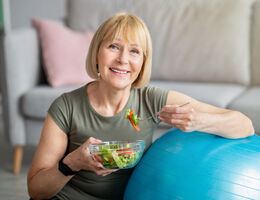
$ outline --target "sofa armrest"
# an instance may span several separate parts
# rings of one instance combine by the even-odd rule
[[[3,109],[5,129],[5,133],[8,134],[10,141],[12,145],[24,145],[26,142],[25,129],[25,125],[23,117],[21,111],[20,106],[20,98],[25,92],[39,83],[40,77],[40,65],[39,46],[38,41],[37,34],[35,30],[31,28],[26,29],[18,30],[7,33],[4,37],[3,47],[4,59],[4,64],[1,69],[1,85],[3,100]]]

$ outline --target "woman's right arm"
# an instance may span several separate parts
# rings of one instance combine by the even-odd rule
[[[43,199],[50,198],[56,195],[73,176],[66,176],[61,173],[58,169],[58,164],[64,155],[67,148],[68,142],[67,136],[56,124],[49,114],[48,114],[44,123],[42,133],[39,144],[33,159],[32,164],[29,171],[27,179],[29,196],[35,199]],[[94,161],[89,153],[88,147],[90,143],[99,143],[99,141],[93,138],[89,138],[89,139],[77,149],[66,156],[62,161],[69,166],[73,171],[77,171],[81,169],[89,170],[94,172],[99,175],[106,175],[113,172],[112,170],[106,170],[102,169],[102,164],[96,161]]]
[[[72,176],[65,176],[59,172],[58,167],[58,162],[63,156],[66,150],[67,144],[67,135],[58,127],[48,113],[45,121],[43,126],[42,133],[39,144],[33,159],[32,164],[29,171],[27,179],[29,196],[35,199],[48,198],[53,196],[70,180]]]

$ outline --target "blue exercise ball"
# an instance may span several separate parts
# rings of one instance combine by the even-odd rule
[[[249,199],[260,200],[260,137],[256,135],[241,139],[227,139],[210,134],[195,131],[190,133],[184,132],[177,129],[172,129],[163,135],[163,136],[153,143],[134,170],[129,180],[124,196],[124,200],[214,200],[247,200]]]

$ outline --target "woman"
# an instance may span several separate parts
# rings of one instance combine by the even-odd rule
[[[87,73],[96,80],[76,90],[62,95],[54,101],[49,110],[43,127],[41,139],[28,174],[28,188],[30,196],[35,199],[47,199],[55,196],[54,199],[122,199],[124,190],[132,169],[127,169],[117,171],[104,169],[101,163],[93,160],[89,152],[89,144],[96,144],[103,140],[127,140],[131,141],[142,139],[146,141],[147,149],[151,144],[153,131],[161,121],[169,124],[184,131],[202,131],[228,138],[242,138],[254,134],[254,129],[250,120],[242,113],[215,107],[198,101],[176,91],[169,91],[154,87],[145,86],[149,80],[151,72],[152,51],[150,34],[145,24],[136,16],[123,13],[119,13],[105,21],[96,32],[91,43],[87,59]],[[130,108],[134,109],[135,113],[142,118],[153,116],[152,120],[145,120],[140,123],[140,131],[136,132],[129,124],[128,120],[124,119],[125,111]]]

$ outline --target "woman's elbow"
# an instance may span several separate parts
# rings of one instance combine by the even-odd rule
[[[253,136],[255,134],[255,130],[251,119],[244,114],[238,111],[236,112],[239,113],[241,117],[245,119],[244,120],[240,122],[242,126],[241,125],[240,130],[237,131],[241,133],[236,135],[239,137],[237,138],[245,138],[251,136]]]
[[[44,195],[41,194],[36,191],[31,190],[33,189],[28,188],[28,193],[31,199],[32,197],[33,200],[37,200],[46,199],[44,196]]]
[[[29,181],[27,184],[28,192],[29,196],[33,199],[35,200],[40,199],[37,197],[37,193],[33,188],[30,183]]]
[[[255,130],[252,122],[249,118],[250,122],[250,126],[249,135],[247,136],[253,136],[255,134]]]
[[[27,179],[27,191],[30,197],[34,199],[36,199],[33,197],[33,193],[31,185],[31,178],[28,174]]]
[[[248,125],[246,125],[247,129],[246,127],[247,132],[246,130],[247,135],[246,133],[245,137],[251,136],[255,134],[255,130],[251,119],[246,116],[247,123],[244,123]]]
[[[35,183],[33,183],[33,177],[29,177],[28,175],[27,180],[27,187],[28,193],[31,198],[35,200],[39,200],[42,199],[39,191],[38,191]]]
[[[241,137],[239,138],[245,138],[251,136],[253,136],[255,134],[255,130],[252,122],[251,119],[247,118],[248,123],[247,121],[246,126],[246,127],[243,132],[242,134],[241,132]]]
[[[36,193],[28,186],[28,191],[29,197],[30,197],[35,200],[37,199]]]

